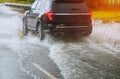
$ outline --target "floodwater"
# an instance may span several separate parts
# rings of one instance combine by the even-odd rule
[[[31,33],[29,33],[27,37],[22,37],[20,33],[20,30],[22,26],[22,14],[14,11],[9,8],[2,5],[0,5],[0,57],[0,70],[1,76],[0,74],[0,79],[50,79],[50,76],[45,73],[34,65],[35,64],[47,71],[49,73],[56,78],[63,79],[120,79],[120,23],[116,23],[112,22],[108,23],[103,23],[102,21],[98,20],[93,20],[93,31],[91,35],[87,37],[83,37],[69,38],[60,39],[49,35],[46,35],[46,39],[44,41],[40,42],[37,36]]]

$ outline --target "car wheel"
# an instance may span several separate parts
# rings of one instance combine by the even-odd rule
[[[42,22],[38,23],[38,35],[40,40],[44,40],[44,35],[42,26]]]
[[[27,26],[26,28],[25,20],[23,20],[23,25],[22,29],[23,35],[27,35],[28,31]]]

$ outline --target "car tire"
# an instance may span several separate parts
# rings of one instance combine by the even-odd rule
[[[23,21],[23,25],[22,29],[23,35],[27,35],[28,34],[28,30],[24,19]]]
[[[44,40],[44,36],[45,38],[43,30],[43,28],[41,20],[38,24],[38,34],[39,38],[41,41]]]

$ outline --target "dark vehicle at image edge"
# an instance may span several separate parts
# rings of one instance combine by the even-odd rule
[[[35,1],[32,6],[30,10],[25,12],[24,14],[23,21],[23,31],[24,35],[26,35],[28,31],[28,29],[31,30],[33,30],[37,32],[40,38],[40,40],[43,40],[44,38],[44,34],[45,32],[49,32],[55,34],[63,33],[71,35],[77,34],[80,35],[87,35],[91,34],[92,30],[92,22],[91,13],[85,3],[84,0],[35,0]]]

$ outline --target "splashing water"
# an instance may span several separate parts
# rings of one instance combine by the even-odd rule
[[[112,79],[119,79],[120,77],[120,70],[117,69],[120,69],[120,57],[119,59],[120,53],[120,24],[118,23],[110,22],[112,23],[107,23],[105,24],[101,22],[103,21],[93,21],[93,30],[92,34],[88,37],[84,38],[82,38],[82,41],[74,42],[56,41],[54,41],[54,43],[50,45],[50,57],[54,60],[61,70],[63,72],[60,72],[64,75],[65,79],[107,79],[105,78]]]
[[[25,37],[25,39],[20,39],[17,33],[21,27],[22,24],[21,19],[19,16],[16,16],[17,13],[11,10],[10,8],[6,7],[0,7],[0,15],[4,14],[9,15],[16,15],[9,18],[8,17],[8,16],[0,18],[1,25],[0,26],[0,42],[2,45],[6,45],[14,51],[18,53],[21,59],[20,58],[20,63],[24,63],[23,62],[22,60],[26,58],[30,55],[34,55],[35,54],[34,50],[39,50],[39,47],[44,46],[48,48],[50,50],[49,55],[54,61],[57,64],[61,71],[61,73],[64,77],[66,79],[120,79],[120,34],[120,23],[113,23],[115,22],[105,23],[105,24],[101,21],[94,20],[93,23],[93,30],[92,34],[88,37],[81,38],[77,38],[77,40],[76,42],[70,41],[59,40],[48,35],[47,35],[45,40],[42,42],[40,42],[38,38],[36,36],[32,35],[31,34]],[[24,67],[20,66],[22,67],[21,69],[25,71],[26,72],[30,73],[30,72],[23,69],[22,69]],[[6,19],[6,22],[3,21],[5,21]]]

